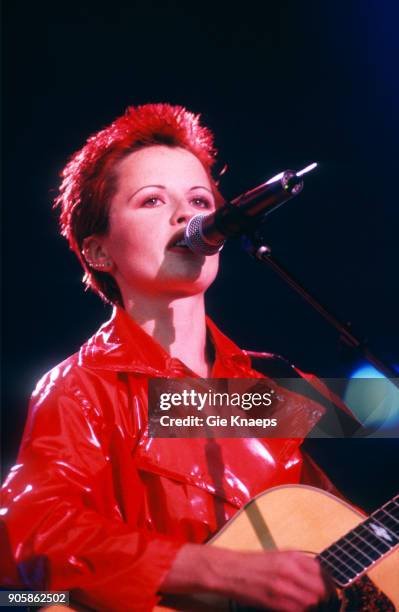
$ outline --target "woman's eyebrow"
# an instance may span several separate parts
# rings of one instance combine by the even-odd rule
[[[156,188],[165,190],[167,186],[156,184],[148,184],[150,185],[145,185],[136,190],[136,191],[129,196],[127,201],[129,201],[138,193],[142,190],[148,188]],[[189,191],[190,192],[200,188],[200,189],[204,189],[208,191],[213,196],[213,192],[207,187],[202,185],[198,185],[190,188]]]
[[[132,194],[129,196],[128,201],[133,197],[139,192],[144,189],[149,188],[154,188],[165,189],[167,188],[163,185],[155,185],[149,184],[151,185],[145,185],[141,187]]]
[[[199,186],[195,186],[189,189],[191,190],[188,191],[192,191],[199,188],[204,189],[211,193],[213,196],[213,192],[207,187],[202,185],[197,185]]]

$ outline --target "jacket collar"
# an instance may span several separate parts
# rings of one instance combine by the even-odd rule
[[[196,376],[183,363],[169,355],[162,346],[141,329],[139,325],[122,308],[114,307],[110,320],[104,323],[100,328],[81,348],[79,354],[79,364],[85,366],[96,369],[125,372],[135,372],[157,377],[162,377],[178,371],[188,376]],[[214,372],[219,371],[221,364],[228,366],[229,364],[250,369],[250,360],[247,355],[222,333],[212,321],[207,317],[207,327],[208,333],[215,350],[215,359]]]

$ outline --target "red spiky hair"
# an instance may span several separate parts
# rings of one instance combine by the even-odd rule
[[[136,107],[129,107],[124,115],[116,119],[112,124],[88,138],[83,148],[74,154],[62,172],[62,181],[59,194],[55,201],[55,206],[60,208],[60,231],[78,257],[85,271],[84,283],[95,291],[106,301],[121,304],[121,295],[115,281],[109,274],[95,271],[89,268],[81,252],[84,238],[93,234],[103,234],[107,232],[108,226],[109,206],[116,187],[116,167],[118,162],[130,153],[144,147],[159,144],[185,148],[196,156],[203,164],[210,178],[216,194],[220,200],[216,185],[211,175],[211,170],[216,158],[212,132],[207,128],[200,125],[200,115],[195,115],[181,106],[174,106],[167,104],[148,104]]]

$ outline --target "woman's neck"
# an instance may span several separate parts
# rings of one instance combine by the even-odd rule
[[[159,294],[153,299],[147,296],[131,296],[124,299],[125,309],[138,325],[164,348],[172,357],[180,359],[184,363],[194,372],[203,377],[209,377],[212,365],[207,352],[205,311],[203,294],[172,299],[161,300]]]

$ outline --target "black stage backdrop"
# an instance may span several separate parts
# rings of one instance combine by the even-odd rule
[[[222,192],[230,198],[287,168],[299,168],[315,160],[321,165],[306,182],[304,192],[270,217],[266,236],[276,256],[343,320],[349,320],[381,358],[392,364],[399,364],[398,287],[398,112],[399,98],[397,25],[399,14],[397,2],[371,0],[223,3],[160,1],[42,3],[8,0],[4,3],[3,200],[3,474],[15,460],[26,412],[27,400],[39,376],[78,348],[110,313],[97,297],[83,292],[80,267],[57,232],[57,222],[50,206],[64,161],[93,132],[102,128],[129,105],[164,101],[184,105],[198,113],[215,132],[221,161],[230,167],[222,182]],[[248,258],[233,241],[223,251],[220,277],[208,293],[208,311],[220,327],[244,348],[281,352],[303,369],[324,376],[348,376],[360,360],[341,346],[336,333],[274,274]],[[369,510],[395,491],[399,451],[398,440],[325,441],[317,444],[314,452],[346,496]]]

